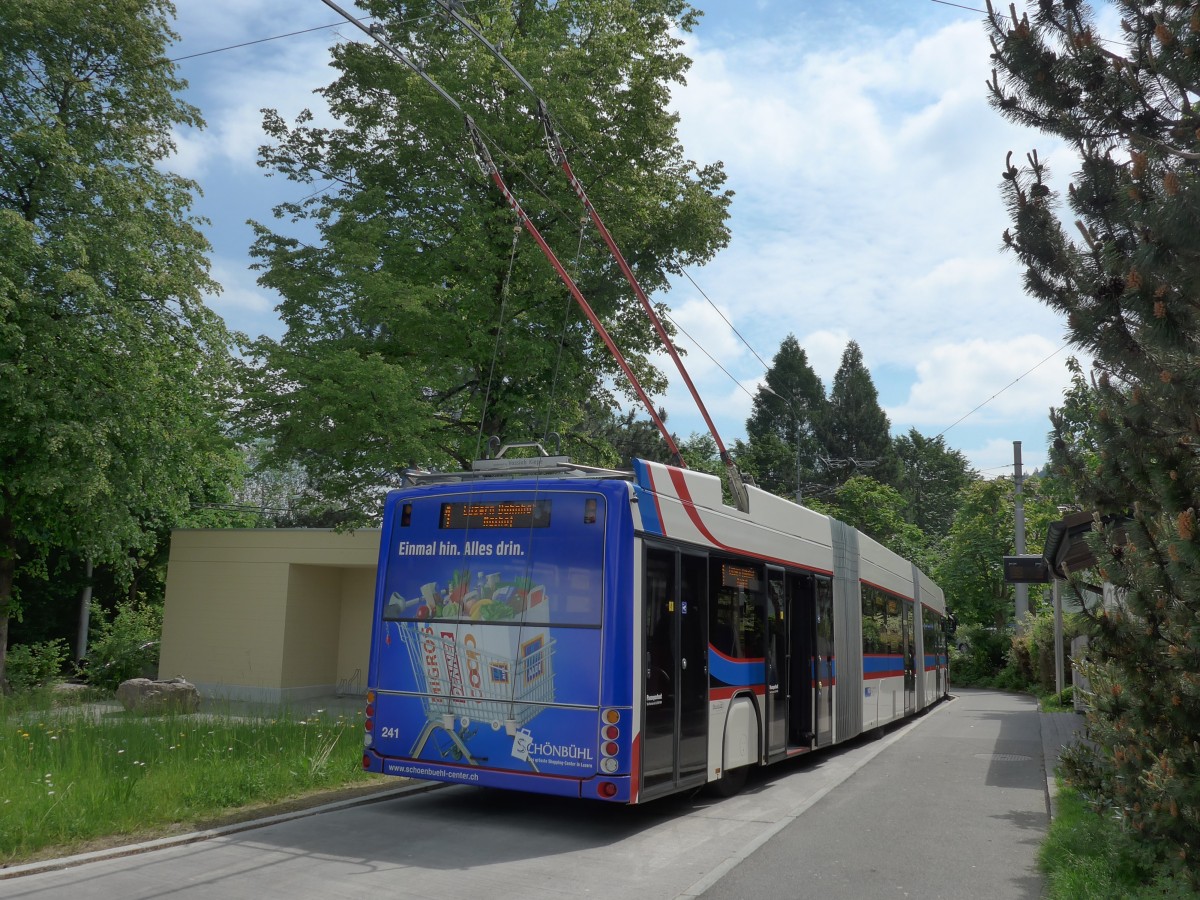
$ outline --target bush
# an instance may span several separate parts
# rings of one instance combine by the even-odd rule
[[[1006,664],[1004,673],[1013,685],[1012,689],[1025,690],[1035,682],[1035,661],[1037,653],[1030,630],[1012,635],[1010,646],[1006,655]]]
[[[7,650],[6,677],[12,689],[16,692],[28,691],[48,683],[61,675],[65,664],[70,657],[70,651],[65,641],[60,638],[48,641],[26,645],[15,645]]]
[[[951,641],[950,664],[950,677],[953,684],[964,686],[993,686],[994,680],[1004,667],[1009,641],[1008,634],[977,625],[960,626]]]
[[[1044,693],[1054,692],[1056,686],[1055,677],[1054,617],[1052,612],[1046,612],[1038,616],[1030,618],[1027,623],[1027,632],[1031,638],[1030,648],[1032,668],[1032,676]],[[1083,633],[1085,621],[1080,614],[1065,614],[1063,620],[1063,655],[1064,661],[1070,658],[1070,646],[1072,639]],[[1069,683],[1073,674],[1069,663],[1064,665],[1064,676]]]
[[[93,606],[92,621],[96,627],[88,657],[87,679],[90,683],[98,687],[114,690],[122,681],[139,677],[155,677],[158,665],[159,643],[162,627],[162,610],[158,607],[131,602],[118,604],[110,621],[98,606]]]
[[[1074,685],[1067,685],[1063,690],[1054,696],[1054,702],[1058,705],[1066,708],[1073,709],[1074,705]]]

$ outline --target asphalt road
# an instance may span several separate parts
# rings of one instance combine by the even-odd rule
[[[1035,898],[1041,894],[1033,858],[1048,821],[1037,709],[1029,699],[987,692],[963,692],[954,700],[891,732],[760,772],[739,796],[721,801],[701,795],[630,808],[457,786],[390,797],[185,844],[0,880],[0,897],[45,899],[254,898],[488,898],[492,900],[576,897],[627,898],[805,898],[940,897]]]

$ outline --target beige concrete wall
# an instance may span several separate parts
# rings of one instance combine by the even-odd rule
[[[376,577],[376,568],[346,568],[342,570],[341,601],[337,671],[339,689],[347,693],[365,693],[373,622],[372,618]]]
[[[291,692],[301,691],[315,693],[332,692],[336,683],[338,636],[341,608],[341,570],[335,567],[292,564],[289,568],[286,615],[283,624],[284,652],[280,687]]]
[[[168,567],[159,675],[162,679],[183,675],[207,695],[243,699],[282,700],[334,692],[340,680],[349,679],[359,667],[365,680],[375,569],[378,553],[379,530],[340,534],[324,529],[221,529],[174,531]]]

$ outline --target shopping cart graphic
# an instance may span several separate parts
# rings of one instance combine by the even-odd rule
[[[439,730],[445,732],[464,761],[477,766],[465,740],[471,723],[487,723],[496,732],[503,726],[507,734],[515,737],[545,706],[555,701],[552,660],[554,641],[542,627],[531,637],[523,637],[525,630],[506,626],[457,626],[453,623],[403,622],[400,635],[406,646],[427,721],[409,754],[417,759],[432,735]]]

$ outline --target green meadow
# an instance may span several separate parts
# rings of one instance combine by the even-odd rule
[[[361,769],[363,716],[318,712],[306,715],[244,716],[218,712],[144,717],[102,705],[53,706],[46,697],[42,703],[0,699],[0,864],[13,864],[32,859],[219,824],[245,808],[289,801],[319,792],[382,782]]]

